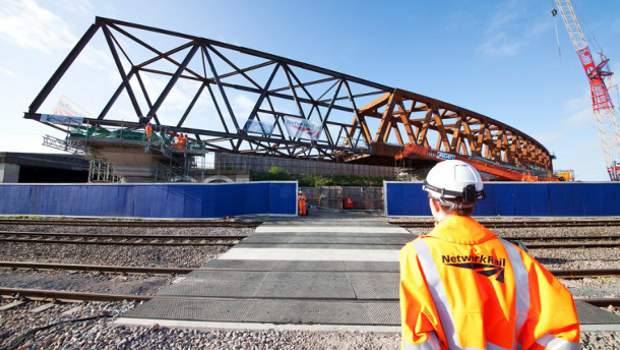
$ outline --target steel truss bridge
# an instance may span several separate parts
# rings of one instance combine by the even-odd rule
[[[468,161],[492,178],[507,180],[538,180],[552,177],[552,157],[545,147],[527,134],[492,118],[439,100],[276,55],[205,38],[113,19],[97,17],[33,101],[25,116],[64,131],[71,127],[66,125],[49,123],[40,109],[65,74],[96,35],[103,36],[107,54],[118,72],[119,83],[97,115],[81,118],[80,122],[89,127],[115,127],[142,130],[149,122],[155,132],[187,134],[190,143],[208,151],[260,154],[296,158],[389,165],[394,165],[396,160],[411,159],[410,163],[456,158]],[[172,115],[163,109],[175,89],[189,82],[194,90],[185,108]],[[109,113],[124,94],[130,102],[131,118]],[[148,85],[147,75],[165,79],[156,93]],[[174,40],[176,44],[165,49],[159,48],[153,36]],[[206,100],[210,112],[197,115],[191,114],[201,100]],[[133,57],[129,46],[140,48],[145,55]],[[244,110],[239,108],[239,99],[245,104]]]

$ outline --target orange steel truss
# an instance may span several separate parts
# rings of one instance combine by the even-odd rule
[[[399,161],[404,158],[427,160],[460,159],[470,163],[491,178],[502,180],[529,181],[555,181],[552,172],[552,157],[544,146],[519,130],[493,119],[463,108],[407,91],[397,89],[385,94],[358,110],[348,131],[350,139],[358,130],[370,147],[370,155],[392,157]],[[379,125],[372,133],[366,118],[379,118]]]

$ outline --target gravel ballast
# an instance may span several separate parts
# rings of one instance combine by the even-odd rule
[[[112,323],[114,318],[134,307],[138,303],[85,303],[80,305],[72,304],[61,304],[40,313],[34,320],[30,311],[44,302],[30,302],[21,306],[1,313],[0,324],[0,349],[13,344],[30,329],[61,321],[107,314],[111,316],[82,322],[61,324],[46,330],[40,331],[29,337],[23,337],[18,346],[23,349],[35,348],[58,349],[230,349],[332,349],[336,350],[379,349],[398,349],[401,335],[395,333],[325,332],[268,330],[262,331],[171,329],[157,326],[149,327],[133,327],[119,326]],[[588,332],[582,334],[583,349],[611,349],[620,346],[620,332]],[[61,313],[79,306],[78,311],[66,316]],[[3,305],[9,301],[2,301]]]
[[[549,269],[601,269],[620,268],[620,249],[616,248],[554,248],[552,249],[530,249],[529,254],[538,260]],[[521,237],[542,238],[547,239],[552,238],[559,238],[554,242],[571,242],[566,237],[578,235],[585,236],[620,235],[618,227],[550,227],[548,228],[519,228],[493,229],[491,230],[500,236],[509,238],[517,236]],[[416,234],[424,234],[428,233],[432,230],[428,228],[408,228],[409,232]],[[526,247],[528,242],[525,242]]]
[[[215,258],[220,254],[226,251],[229,247],[221,246],[137,246],[70,244],[49,244],[13,243],[7,242],[0,244],[0,254],[2,260],[21,261],[31,261],[53,263],[131,266],[184,267],[198,267]]]
[[[327,332],[269,330],[261,331],[171,329],[163,327],[129,327],[112,324],[114,318],[134,307],[139,303],[100,303],[60,304],[37,314],[28,312],[45,302],[29,302],[16,308],[0,312],[0,350],[12,344],[31,329],[60,321],[103,315],[111,316],[81,322],[61,324],[22,339],[17,346],[21,349],[213,349],[398,349],[401,335],[394,333]],[[225,251],[228,247],[107,246],[101,245],[2,243],[0,247],[1,260],[110,265],[173,267],[198,267]],[[105,273],[19,270],[0,270],[0,285],[27,288],[44,288],[130,294],[152,294],[158,286],[172,283],[173,276],[157,275],[125,275]],[[0,230],[55,232],[131,234],[225,235],[250,235],[255,229],[222,227],[194,228],[143,228],[34,226],[2,226]],[[620,250],[616,249],[598,249],[577,249],[533,250],[529,252],[551,269],[586,268],[611,268],[619,265]],[[576,297],[604,297],[617,296],[620,289],[620,278],[589,278],[574,280],[562,280],[573,292]],[[560,237],[571,234],[615,234],[618,229],[602,227],[586,228],[563,228],[498,229],[493,231],[505,236]],[[620,332],[590,332],[582,334],[583,349],[620,349]],[[80,309],[70,315],[61,314],[76,307]],[[429,233],[428,229],[409,229],[418,233]],[[617,308],[610,308],[610,312],[620,313]],[[9,300],[0,300],[0,304],[7,304]]]
[[[135,294],[146,295],[155,294],[158,289],[164,285],[168,285],[174,280],[174,276],[170,275],[128,274],[126,275],[114,273],[51,271],[26,271],[24,270],[12,271],[2,269],[0,272],[0,286],[7,288],[48,289],[70,291],[81,291],[99,293],[126,294]]]
[[[614,227],[602,226],[598,227],[534,227],[512,228],[490,228],[491,231],[502,237],[507,237],[522,236],[534,238],[548,238],[552,237],[563,238],[569,236],[581,235],[588,236],[616,235],[620,236],[620,227]],[[408,231],[415,234],[425,234],[430,232],[433,228],[407,228]]]
[[[575,298],[616,298],[620,297],[620,278],[616,276],[611,276],[607,277],[574,279],[559,279],[571,292]]]
[[[248,235],[254,233],[254,228],[232,227],[127,227],[105,226],[73,226],[51,225],[4,225],[0,224],[0,231],[40,232],[58,233],[103,234],[125,234],[180,235]]]

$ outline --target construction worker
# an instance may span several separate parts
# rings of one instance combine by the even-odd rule
[[[149,123],[147,123],[145,127],[145,132],[146,138],[149,142],[151,138],[152,137],[153,129],[151,124]]]
[[[148,122],[145,126],[145,134],[146,138],[145,151],[148,151],[150,147],[153,130],[152,125],[149,123]]]
[[[298,208],[299,216],[307,216],[307,200],[305,195],[301,190],[299,191],[298,192]]]
[[[569,291],[537,261],[515,245],[500,238],[470,217],[476,201],[484,198],[483,183],[476,169],[463,161],[449,160],[438,163],[431,169],[422,188],[428,193],[430,209],[435,220],[435,227],[429,234],[419,236],[400,250],[400,298],[402,329],[402,349],[579,349],[579,325],[574,301]]]
[[[184,134],[179,134],[177,140],[178,148],[181,149],[185,149],[186,143],[186,135]]]

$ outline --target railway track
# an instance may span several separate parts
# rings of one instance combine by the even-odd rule
[[[0,242],[44,243],[77,244],[122,245],[144,245],[167,246],[233,246],[248,235],[220,235],[216,236],[198,235],[116,234],[98,234],[41,232],[11,231],[0,231]],[[603,236],[578,236],[556,237],[533,237],[519,236],[503,237],[512,241],[519,241],[525,244],[528,249],[586,248],[611,248],[620,247],[620,235],[605,235]]]
[[[11,298],[24,298],[34,300],[50,300],[64,302],[78,302],[85,301],[108,302],[133,301],[146,301],[152,299],[153,296],[149,295],[133,295],[101,293],[83,292],[65,291],[59,290],[37,289],[11,288],[6,288],[0,287],[0,296]]]
[[[528,249],[550,249],[573,248],[613,248],[620,247],[620,236],[616,235],[586,236],[584,235],[579,235],[575,236],[553,237],[534,237],[520,236],[502,237],[510,241],[523,243]]]
[[[0,268],[23,269],[52,270],[80,271],[99,272],[107,272],[129,274],[127,273],[150,274],[187,274],[194,270],[194,268],[174,267],[152,267],[130,266],[99,265],[77,264],[51,263],[32,262],[10,261],[0,261]]]
[[[130,266],[99,265],[79,264],[51,263],[12,261],[0,261],[0,268],[23,269],[52,270],[83,271],[99,272],[128,273],[159,274],[186,274],[192,272],[195,268],[177,267],[152,267]],[[620,269],[580,269],[576,270],[550,270],[551,273],[557,277],[575,279],[589,277],[620,276]]]
[[[615,242],[565,242],[551,243],[547,242],[543,243],[525,243],[525,246],[529,249],[555,249],[578,248],[615,248],[620,247],[620,240]]]
[[[0,287],[0,296],[7,298],[18,298],[34,300],[43,300],[65,302],[80,302],[84,301],[107,302],[134,301],[147,301],[155,297],[151,295],[138,295],[116,294],[66,291],[59,290],[37,289],[11,288],[4,288]],[[580,300],[596,306],[605,307],[611,305],[616,306],[620,306],[620,298],[588,298],[581,299],[577,298],[576,300]],[[398,299],[391,299],[385,301],[398,301]]]
[[[248,228],[254,228],[261,224],[263,221],[247,220],[237,220],[233,221],[223,220],[188,220],[184,219],[176,220],[171,219],[169,220],[117,220],[95,219],[72,218],[68,219],[4,219],[0,218],[0,225],[32,225],[77,226],[88,226],[127,227],[225,227]]]
[[[222,235],[218,236],[196,235],[157,235],[135,234],[101,234],[65,233],[35,232],[11,231],[0,231],[0,242],[50,243],[67,244],[88,244],[111,245],[144,245],[167,246],[233,246],[247,236],[241,235]]]
[[[591,235],[572,235],[570,236],[547,236],[543,237],[521,236],[504,236],[503,238],[511,240],[526,241],[546,241],[563,240],[567,240],[574,241],[572,240],[587,241],[591,241],[614,240],[620,240],[620,235],[597,235],[599,236]]]
[[[480,220],[479,222],[488,228],[535,228],[539,227],[543,228],[556,227],[613,227],[620,226],[620,220],[517,220],[504,221],[496,220]],[[434,227],[434,222],[429,220],[418,220],[406,221],[390,220],[389,223],[407,228],[430,228]]]

